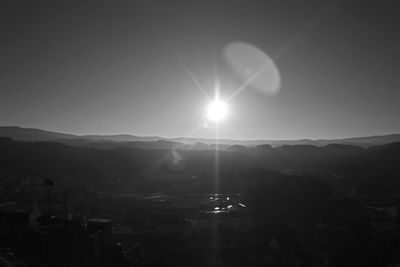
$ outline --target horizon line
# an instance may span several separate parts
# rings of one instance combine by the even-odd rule
[[[0,127],[6,128],[17,128],[33,130],[39,130],[48,132],[68,135],[72,135],[77,137],[94,136],[127,136],[143,138],[150,137],[164,139],[176,139],[199,140],[213,140],[213,138],[201,137],[167,137],[159,135],[140,135],[125,133],[106,133],[108,134],[100,133],[94,133],[89,134],[75,133],[65,132],[54,130],[50,130],[42,128],[26,127],[14,125],[0,125]],[[219,140],[225,141],[242,142],[250,142],[273,141],[301,141],[306,140],[315,141],[336,140],[347,139],[366,138],[383,136],[387,136],[396,135],[400,134],[399,132],[391,132],[393,133],[377,134],[368,135],[360,136],[342,137],[320,138],[311,138],[279,139],[256,138],[254,139],[242,139],[220,138]]]

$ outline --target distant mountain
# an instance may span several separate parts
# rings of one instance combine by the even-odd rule
[[[38,129],[30,128],[25,128],[14,126],[2,126],[0,129],[0,137],[7,137],[15,140],[24,141],[53,141],[59,139],[77,139],[78,136],[70,134],[66,134],[48,131]]]
[[[391,135],[373,136],[364,137],[348,138],[343,139],[321,140],[316,140],[323,145],[331,144],[333,143],[350,145],[354,145],[364,147],[368,147],[372,146],[381,145],[398,142],[400,141],[400,134],[389,134]]]
[[[165,148],[204,150],[214,149],[215,145],[215,140],[211,139],[187,138],[166,138],[155,136],[148,136],[146,137],[130,135],[77,135],[54,132],[37,129],[12,126],[0,126],[0,136],[22,141],[46,141],[57,142],[73,146],[85,146],[105,149],[110,148],[125,147],[147,149],[167,149]],[[236,140],[222,139],[218,141],[220,145],[220,149],[225,150],[230,146],[234,145],[252,147],[263,145],[269,145],[276,147],[287,145],[310,145],[319,147],[331,144],[337,144],[357,146],[366,148],[377,145],[382,145],[400,141],[400,134],[391,134],[387,135],[337,139],[323,139],[313,140],[309,139],[293,140]]]
[[[186,150],[190,148],[189,146],[179,142],[175,142],[166,140],[159,140],[155,141],[143,141],[121,142],[109,142],[105,141],[101,142],[91,142],[87,144],[87,147],[93,148],[104,149],[127,148],[151,149],[168,150]]]
[[[154,136],[147,136],[143,137],[131,135],[126,135],[120,134],[122,135],[86,135],[80,136],[81,138],[93,140],[98,141],[104,141],[123,142],[133,142],[142,141],[140,142],[147,141],[158,141],[163,139],[165,138]]]

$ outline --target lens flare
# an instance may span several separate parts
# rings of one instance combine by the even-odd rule
[[[225,59],[229,66],[238,76],[242,81],[241,86],[235,91],[231,97],[232,98],[248,87],[251,87],[256,89],[263,93],[272,95],[277,93],[279,91],[281,83],[281,79],[279,71],[272,58],[267,55],[264,51],[250,44],[241,42],[233,42],[225,46],[224,53]]]

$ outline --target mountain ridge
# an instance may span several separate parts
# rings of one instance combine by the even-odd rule
[[[192,146],[202,144],[207,145],[204,147],[215,145],[215,140],[204,138],[187,138],[183,137],[173,138],[168,138],[156,136],[140,136],[125,134],[103,135],[76,135],[50,131],[34,128],[27,128],[16,126],[0,126],[0,136],[9,138],[20,141],[46,141],[57,142],[82,146],[89,145],[93,147],[97,144],[114,143],[109,147],[134,146],[134,143],[139,144],[141,148],[147,146],[141,142],[155,142],[164,141],[173,144],[179,143]],[[239,145],[244,146],[249,146],[270,145],[274,147],[285,145],[302,145],[325,146],[331,144],[353,145],[366,148],[377,145],[382,145],[400,141],[400,134],[388,134],[386,135],[379,135],[359,137],[354,137],[338,139],[314,139],[282,140],[238,140],[222,139],[218,140],[219,144],[225,146]],[[152,148],[156,147],[153,143]]]

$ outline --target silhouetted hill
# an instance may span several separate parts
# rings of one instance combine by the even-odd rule
[[[152,136],[145,136],[141,137],[141,136],[128,135],[124,135],[120,134],[122,135],[87,135],[81,136],[82,138],[91,140],[96,141],[105,141],[124,142],[128,142],[147,141],[156,141],[164,139],[162,137]]]
[[[74,139],[79,137],[70,134],[66,134],[48,131],[38,129],[30,128],[23,128],[15,126],[2,126],[0,129],[0,136],[22,141],[53,141],[59,139]]]
[[[96,142],[92,142],[87,144],[87,147],[103,149],[128,148],[151,149],[166,150],[171,150],[178,149],[182,150],[184,149],[188,149],[188,146],[182,143],[169,141],[165,140],[158,140],[156,141],[145,141],[123,142],[110,142],[104,141],[100,143]]]
[[[317,143],[318,142],[325,145],[335,143],[340,144],[357,146],[366,147],[374,146],[399,142],[400,142],[400,134],[389,134],[391,135],[373,136],[365,137],[347,138],[343,139],[321,140],[317,140]]]
[[[134,148],[163,149],[173,146],[178,146],[181,148],[201,150],[214,149],[215,140],[211,139],[187,138],[166,138],[154,136],[150,136],[146,137],[130,135],[80,135],[66,134],[42,130],[38,129],[24,128],[13,126],[4,126],[0,128],[0,136],[22,141],[52,141],[75,146],[85,146],[103,148],[129,147]],[[396,142],[400,142],[400,134],[393,134],[389,135],[376,136],[325,140],[326,139],[312,140],[308,139],[294,140],[236,140],[222,139],[217,142],[220,144],[220,149],[228,149],[228,146],[235,145],[252,147],[267,144],[276,147],[287,145],[308,145],[320,147],[331,144],[337,144],[358,146],[366,148],[377,145],[381,145]],[[163,142],[171,142],[173,145],[165,143]]]

